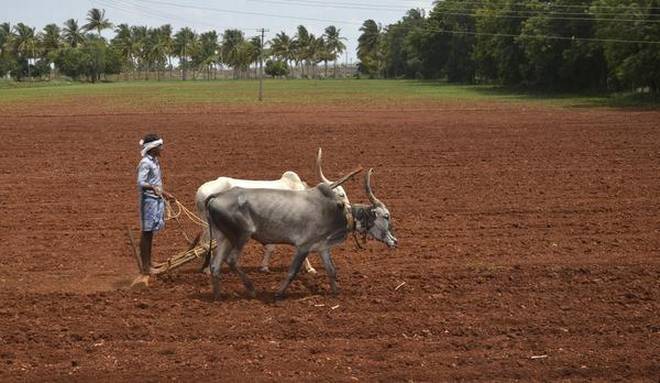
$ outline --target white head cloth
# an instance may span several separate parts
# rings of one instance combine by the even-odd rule
[[[144,140],[140,140],[139,145],[142,147],[141,152],[142,157],[144,157],[147,153],[149,151],[152,149],[157,147],[163,145],[163,141],[162,138],[157,140],[149,142],[145,144]]]

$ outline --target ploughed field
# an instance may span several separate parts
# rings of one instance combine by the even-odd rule
[[[577,108],[481,100],[420,99],[310,102],[223,103],[203,102],[137,104],[99,95],[23,99],[0,104],[0,234],[0,381],[66,380],[157,381],[179,379],[384,381],[509,380],[656,380],[660,374],[660,112],[624,109]],[[194,194],[199,184],[222,175],[254,179],[276,179],[286,170],[297,171],[310,185],[318,182],[313,165],[317,147],[324,148],[324,174],[334,180],[359,165],[375,168],[374,192],[391,210],[400,248],[392,251],[372,239],[359,251],[351,238],[333,252],[341,292],[333,297],[318,254],[310,257],[319,275],[301,273],[281,302],[273,298],[292,258],[292,248],[279,246],[267,275],[258,271],[262,249],[252,242],[240,260],[258,290],[258,298],[249,299],[237,275],[223,268],[223,302],[213,303],[209,279],[194,263],[156,280],[149,288],[127,289],[137,270],[128,242],[127,226],[139,234],[135,170],[139,157],[137,141],[147,132],[159,132],[165,139],[163,166],[167,188],[192,210]],[[182,232],[192,235],[198,228],[189,222],[169,221],[165,231],[155,236],[155,258],[162,260],[186,247]],[[360,175],[345,185],[352,202],[367,202]]]

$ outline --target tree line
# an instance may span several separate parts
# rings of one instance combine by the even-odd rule
[[[660,0],[478,0],[438,0],[427,16],[421,9],[411,9],[397,22],[383,27],[370,19],[363,23],[358,43],[359,72],[372,77],[442,79],[452,82],[469,83],[485,83],[551,90],[626,90],[645,89],[657,94],[660,84]]]
[[[20,23],[12,26],[7,22],[0,24],[0,77],[10,76],[19,81],[28,78],[47,78],[55,74],[63,74],[76,80],[99,81],[102,75],[124,73],[128,79],[148,79],[154,75],[159,80],[164,72],[178,70],[183,80],[200,73],[206,73],[206,78],[211,78],[212,69],[226,67],[231,68],[235,78],[243,78],[254,64],[263,57],[267,59],[265,71],[270,76],[288,76],[294,67],[304,77],[336,76],[337,59],[346,48],[339,29],[332,25],[325,28],[322,35],[316,36],[303,25],[298,26],[294,37],[281,32],[268,42],[262,42],[259,36],[248,38],[242,30],[229,29],[220,34],[212,30],[198,34],[186,26],[175,33],[169,24],[158,27],[132,26],[125,24],[113,25],[105,15],[105,10],[94,8],[87,13],[87,23],[81,26],[76,19],[68,19],[61,28],[58,24],[48,24],[39,32],[33,27]],[[109,41],[102,37],[101,32],[111,28],[115,34]],[[333,70],[329,71],[329,63],[333,63]],[[323,70],[318,67],[323,62]]]

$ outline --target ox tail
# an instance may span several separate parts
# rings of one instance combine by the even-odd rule
[[[207,252],[205,256],[203,264],[200,269],[200,272],[203,272],[210,264],[211,255],[212,249],[211,250],[212,238],[212,222],[210,214],[208,208],[208,203],[210,198],[205,199],[205,204],[206,208],[205,211],[207,222],[208,238],[209,236],[208,243],[208,247]],[[198,241],[201,235],[201,234],[197,237]]]

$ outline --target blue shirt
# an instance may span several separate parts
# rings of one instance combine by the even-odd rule
[[[160,198],[155,194],[153,190],[145,190],[144,186],[148,185],[159,186],[162,190],[162,176],[159,162],[157,158],[150,155],[146,155],[141,160],[137,169],[137,184],[139,192],[144,195],[154,198]]]

